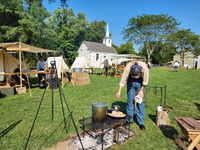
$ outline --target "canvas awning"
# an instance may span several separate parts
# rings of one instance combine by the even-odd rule
[[[14,42],[10,43],[0,43],[0,47],[3,49],[5,49],[5,48],[9,51],[19,51],[19,56],[20,72],[20,85],[22,88],[22,81],[21,76],[22,78],[21,67],[21,52],[24,51],[34,53],[43,53],[54,52],[54,58],[55,56],[55,52],[57,52],[53,50],[49,50],[41,48],[36,47],[20,42]]]
[[[145,59],[145,57],[141,56],[139,56],[131,54],[120,54],[116,55],[107,55],[111,57],[124,58],[132,58],[141,59]]]
[[[41,48],[36,47],[20,42],[13,42],[11,43],[0,43],[0,47],[5,48],[10,51],[14,50],[17,51],[25,51],[33,53],[41,53],[46,52],[44,53],[53,52],[57,52],[53,50],[49,50]]]

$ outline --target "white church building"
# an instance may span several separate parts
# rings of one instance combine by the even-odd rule
[[[108,24],[107,25],[106,36],[107,37],[103,38],[103,43],[99,43],[87,41],[83,41],[81,45],[78,50],[78,57],[85,57],[87,64],[88,67],[102,68],[103,65],[105,60],[107,59],[109,60],[109,64],[115,63],[114,61],[115,56],[119,53],[112,47],[112,38],[109,37],[109,33]]]

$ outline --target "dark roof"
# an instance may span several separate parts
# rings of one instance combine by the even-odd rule
[[[89,49],[89,50],[97,52],[101,52],[114,53],[119,53],[112,47],[104,45],[106,44],[100,43],[85,41],[84,41],[82,42],[86,44],[86,45]]]

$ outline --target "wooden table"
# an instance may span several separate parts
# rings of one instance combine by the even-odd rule
[[[18,73],[2,73],[4,74],[0,74],[1,75],[5,75],[6,77],[6,86],[10,86],[10,84],[8,80],[9,76],[17,74],[20,74]],[[27,77],[27,74],[39,74],[37,73],[45,74],[49,75],[51,73],[49,72],[44,72],[40,71],[38,72],[22,72],[23,75],[24,73]],[[41,79],[46,81],[45,76],[42,76],[43,79]]]
[[[180,131],[179,135],[174,134],[174,135],[175,140],[173,141],[179,143],[181,147],[185,150],[191,150],[195,147],[198,149],[196,150],[200,150],[200,145],[198,143],[200,140],[200,123],[197,122],[194,118],[180,117],[174,117],[174,118],[177,122],[181,129],[181,133]],[[188,147],[185,145],[181,139],[181,138],[184,134],[188,140],[190,144]]]

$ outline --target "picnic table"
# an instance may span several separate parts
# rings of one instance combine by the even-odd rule
[[[179,143],[181,147],[185,150],[191,150],[195,147],[198,149],[196,150],[200,150],[200,145],[198,143],[200,140],[200,125],[194,118],[182,117],[174,117],[174,118],[177,122],[180,128],[181,128],[181,132],[178,135],[174,134],[174,135],[175,140],[173,141]],[[189,142],[190,143],[188,147],[185,145],[181,139],[181,138],[184,134],[185,135]]]

